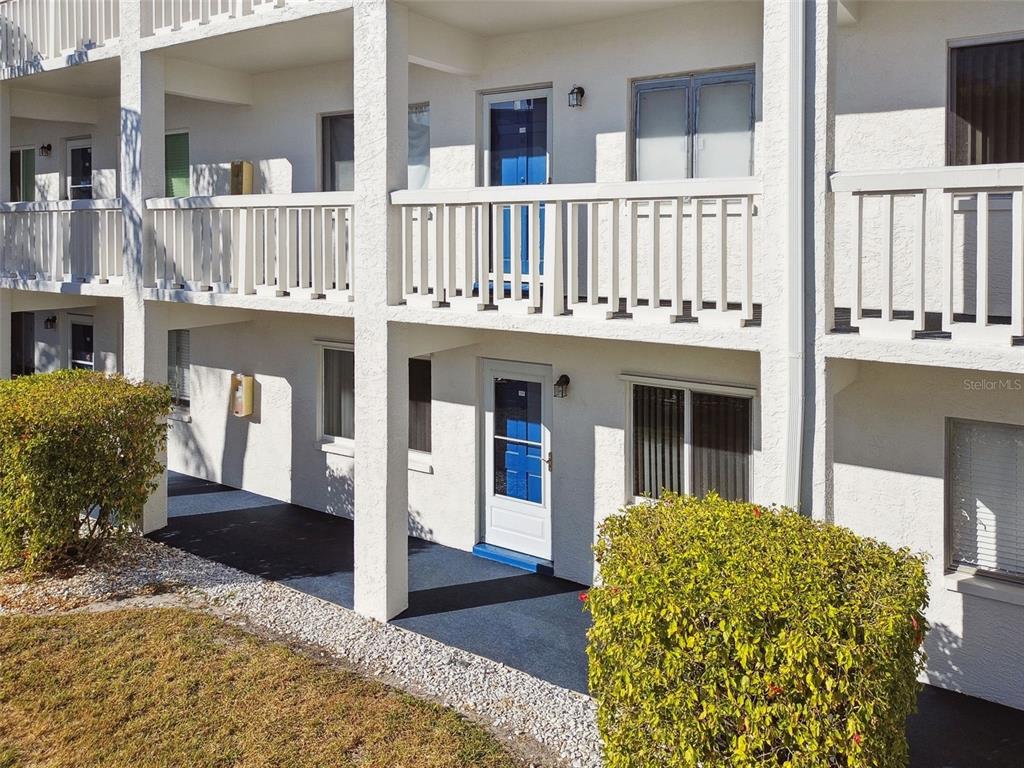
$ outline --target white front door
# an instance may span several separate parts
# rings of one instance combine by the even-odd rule
[[[498,361],[484,361],[484,497],[485,514],[484,539],[487,543],[547,560],[551,560],[551,496],[550,489],[551,467],[550,441],[552,377],[550,366]]]

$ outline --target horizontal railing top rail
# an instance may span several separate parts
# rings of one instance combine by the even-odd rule
[[[0,214],[7,213],[14,213],[60,211],[74,211],[119,209],[122,205],[120,197],[111,199],[65,200],[55,200],[7,203],[0,203]]]
[[[326,206],[345,207],[355,205],[355,192],[332,192],[299,193],[198,196],[171,198],[151,198],[146,201],[147,209],[154,210],[226,209],[245,208],[269,208],[286,207],[293,208]]]
[[[830,178],[832,192],[859,194],[882,193],[933,189],[956,190],[1015,188],[1024,188],[1024,163],[957,166],[860,172],[841,171],[833,173]]]
[[[148,35],[161,34],[190,26],[207,24],[216,19],[244,17],[271,9],[284,7],[288,0],[141,0],[144,16],[143,34]]]
[[[438,189],[400,190],[392,192],[391,199],[394,204],[403,206],[494,203],[537,202],[577,202],[618,200],[669,200],[681,197],[705,198],[742,197],[761,194],[762,188],[761,180],[757,177],[737,177],[663,181],[601,182],[479,187],[456,189]]]

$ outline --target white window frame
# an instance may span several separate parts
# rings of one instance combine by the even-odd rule
[[[754,446],[759,442],[759,396],[755,388],[738,385],[711,383],[641,374],[623,373],[618,377],[626,384],[624,388],[625,408],[625,500],[627,504],[645,503],[655,500],[644,496],[636,496],[633,492],[634,454],[633,448],[634,434],[633,393],[634,385],[639,385],[684,391],[684,443],[683,450],[684,472],[684,494],[692,493],[692,395],[696,393],[721,395],[751,400],[751,448],[748,479],[749,487],[753,493],[755,476]]]
[[[188,176],[189,192],[189,196],[194,196],[195,187],[193,174],[192,151],[190,129],[186,127],[165,130],[165,136],[184,134],[189,136]],[[164,171],[166,175],[166,156],[164,162]],[[165,179],[165,187],[166,185],[166,177]]]
[[[175,416],[182,420],[189,420],[192,396],[191,391],[191,329],[187,328],[181,329],[172,329],[168,331],[168,354],[170,354],[171,345],[170,341],[172,333],[185,333],[189,335],[189,363],[188,367],[189,389],[189,405],[182,405],[178,402],[172,403],[172,416]]]
[[[32,152],[34,161],[37,157],[36,154],[37,148],[33,145],[19,145],[15,146],[11,146],[9,154],[18,153],[23,153],[27,151]],[[33,197],[32,201],[36,201],[35,186],[35,174],[31,180],[33,188]],[[24,166],[22,161],[21,174],[22,178],[21,180],[24,185]],[[28,202],[23,200],[15,201],[10,202]]]
[[[324,171],[325,155],[323,146],[325,137],[323,126],[324,120],[328,118],[342,116],[353,116],[353,129],[354,127],[354,111],[351,107],[347,109],[331,110],[318,113],[316,119],[316,135],[317,149],[316,153],[318,165],[317,170],[317,191],[325,192],[335,190],[327,190],[324,175]]]
[[[427,123],[428,135],[430,134],[431,124],[431,106],[428,100],[409,104],[408,111],[410,119],[413,113],[423,112],[427,114]],[[430,176],[432,157],[432,138],[430,143],[428,143],[427,152],[427,168],[428,174],[427,183],[424,188],[431,188]],[[407,157],[407,165],[409,165],[409,160]]]
[[[630,134],[628,158],[628,178],[632,181],[637,181],[637,151],[639,115],[639,95],[642,91],[663,89],[686,85],[687,93],[689,124],[686,131],[686,143],[688,178],[697,178],[696,158],[694,148],[694,139],[699,119],[699,87],[730,82],[749,82],[751,87],[750,123],[751,141],[751,175],[755,174],[756,162],[754,151],[756,144],[754,134],[757,122],[757,72],[754,63],[725,69],[680,73],[669,75],[634,78],[630,84]]]
[[[1024,571],[1018,574],[1003,573],[954,562],[954,542],[952,492],[953,466],[952,445],[953,431],[956,424],[970,424],[1000,427],[1012,427],[1024,429],[1024,425],[1005,422],[955,417],[947,417],[945,421],[944,473],[944,568],[946,575],[975,578],[1010,584],[1020,587],[1024,586]],[[1018,594],[1019,600],[1010,600],[1024,606],[1024,594]]]
[[[63,188],[65,199],[71,200],[71,170],[72,166],[71,159],[71,154],[74,149],[88,148],[94,153],[93,141],[91,137],[81,137],[79,138],[70,138],[65,140],[65,155],[64,159],[65,163],[64,171]],[[94,199],[94,194],[95,190],[92,177],[90,177],[90,185],[91,199]]]
[[[547,112],[546,163],[547,177],[545,183],[551,183],[553,178],[553,122],[554,118],[553,87],[548,86],[522,87],[509,90],[484,92],[480,94],[481,132],[478,143],[478,159],[481,171],[478,175],[482,186],[491,186],[490,171],[490,106],[496,103],[539,98],[547,98]]]
[[[317,432],[317,443],[322,451],[354,458],[355,452],[355,439],[325,434],[323,421],[325,412],[324,403],[326,393],[324,383],[325,368],[324,363],[325,354],[327,350],[346,351],[352,353],[354,358],[354,344],[350,342],[342,342],[326,340],[315,340],[314,345],[317,356],[317,406],[316,410]],[[353,379],[353,389],[356,384]]]

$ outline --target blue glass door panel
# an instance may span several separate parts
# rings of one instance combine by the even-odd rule
[[[498,102],[490,104],[490,179],[492,185],[505,186],[548,183],[547,155],[547,124],[548,106],[546,97]],[[511,209],[503,208],[502,215],[504,237],[502,246],[503,274],[511,274]],[[529,275],[528,211],[523,210],[520,223],[520,262],[522,275]],[[542,234],[540,241],[540,272],[543,273],[543,261],[544,247]],[[540,227],[543,234],[544,212],[543,205],[540,212]],[[523,283],[524,294],[529,288]],[[503,289],[510,290],[507,281]]]
[[[498,495],[535,503],[543,503],[543,473],[541,403],[542,388],[541,383],[499,378],[494,381],[493,493]]]

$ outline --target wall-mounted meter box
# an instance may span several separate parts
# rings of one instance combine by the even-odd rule
[[[253,411],[253,387],[254,381],[253,376],[237,373],[233,373],[231,379],[233,415],[237,417],[246,417],[251,415]]]

